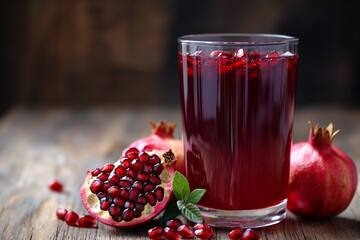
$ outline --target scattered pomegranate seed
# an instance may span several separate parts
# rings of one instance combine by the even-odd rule
[[[164,230],[164,236],[166,240],[177,240],[179,239],[179,235],[176,230],[173,229],[168,227],[165,227]]]
[[[144,184],[143,189],[146,193],[147,192],[151,191],[155,189],[155,185],[153,183],[149,182],[148,182]]]
[[[78,214],[72,211],[70,211],[66,214],[65,219],[66,223],[71,226],[76,226],[77,222],[78,222],[79,218]]]
[[[181,237],[181,238],[188,239],[193,238],[194,234],[192,230],[188,227],[190,226],[184,225],[182,225],[178,227],[177,231],[178,233]]]
[[[240,240],[242,237],[244,233],[243,229],[240,227],[238,228],[236,228],[232,230],[229,232],[229,236],[230,240]]]
[[[208,232],[209,237],[213,235],[213,228],[209,225],[205,223],[199,223],[194,226],[194,230],[202,229]]]
[[[85,216],[80,217],[78,221],[79,228],[80,227],[87,228],[91,228],[96,226],[96,221],[92,216],[88,215],[83,215]]]
[[[158,226],[148,230],[148,237],[152,240],[159,240],[163,237],[164,233],[164,231],[162,227]]]
[[[64,220],[66,215],[68,211],[66,209],[60,208],[58,210],[57,208],[56,214],[58,218],[58,219],[63,220]]]
[[[177,230],[179,227],[180,226],[183,224],[181,220],[177,218],[173,218],[175,219],[168,220],[166,223],[166,226],[175,230]]]
[[[208,239],[210,237],[208,231],[205,229],[196,229],[194,232],[194,233],[197,238],[204,239]]]
[[[247,229],[244,233],[242,239],[243,240],[258,240],[260,239],[260,235],[253,230],[251,229]]]
[[[162,184],[161,183],[161,181],[159,177],[155,175],[151,174],[150,177],[150,182],[151,182],[156,185]]]
[[[53,179],[50,179],[48,183],[48,187],[53,191],[61,192],[63,189],[63,185],[56,180],[57,179],[51,178]]]

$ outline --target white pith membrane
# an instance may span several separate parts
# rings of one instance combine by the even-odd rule
[[[97,176],[93,176],[89,170],[88,172],[85,181],[81,189],[80,194],[85,207],[91,215],[99,221],[109,225],[111,221],[113,226],[121,227],[125,227],[135,225],[145,222],[151,219],[157,215],[161,211],[157,211],[154,215],[155,207],[160,210],[164,209],[168,202],[170,198],[172,191],[172,178],[174,171],[174,162],[170,163],[165,163],[165,159],[163,155],[166,151],[159,151],[155,150],[151,152],[145,152],[150,156],[154,154],[158,156],[161,160],[161,164],[163,165],[163,170],[159,176],[161,183],[154,188],[151,192],[154,193],[155,190],[160,187],[164,189],[164,194],[162,202],[156,201],[156,205],[152,206],[148,203],[144,205],[144,209],[141,213],[141,216],[127,222],[122,219],[120,222],[114,221],[108,210],[100,210],[100,201],[96,194],[92,193],[90,189],[90,186],[93,180],[97,179]],[[114,169],[109,175],[113,174],[117,166],[121,165],[122,156],[118,161],[114,163]],[[131,223],[136,222],[136,224]]]

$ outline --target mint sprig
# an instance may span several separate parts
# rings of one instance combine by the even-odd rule
[[[198,203],[207,190],[203,189],[196,189],[190,192],[189,184],[186,178],[180,173],[176,170],[174,177],[172,185],[174,194],[177,199],[177,206],[181,213],[188,219],[193,222],[198,223],[203,222],[200,212],[199,208],[194,204]]]

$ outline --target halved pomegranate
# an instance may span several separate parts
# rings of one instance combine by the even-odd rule
[[[126,150],[121,158],[115,164],[105,164],[102,168],[98,168],[92,171],[88,171],[85,181],[80,191],[82,201],[89,214],[102,223],[116,227],[128,227],[138,225],[148,221],[155,217],[165,208],[168,203],[172,193],[172,183],[175,170],[174,165],[175,157],[171,150],[167,151],[140,152],[138,149],[133,147]]]

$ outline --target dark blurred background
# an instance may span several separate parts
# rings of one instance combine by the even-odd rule
[[[276,33],[290,35],[300,38],[300,56],[297,89],[297,106],[327,104],[349,107],[360,107],[360,22],[359,17],[360,1],[315,1],[311,0],[289,1],[228,1],[208,1],[152,0],[126,1],[122,0],[100,1],[79,0],[75,1],[57,0],[34,0],[30,1],[7,1],[3,3],[0,11],[1,23],[1,55],[0,114],[15,105],[44,106],[83,106],[109,104],[118,106],[127,105],[170,105],[178,107],[179,99],[176,38],[182,35],[193,33],[226,32]]]

